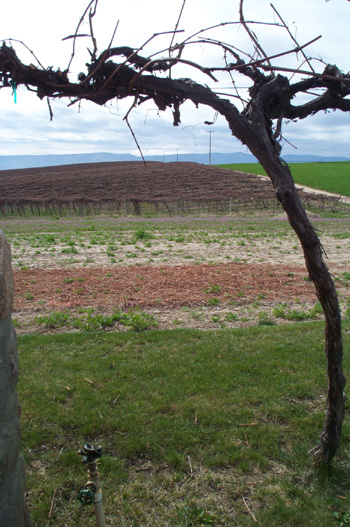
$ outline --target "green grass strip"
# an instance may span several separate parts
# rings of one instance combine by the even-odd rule
[[[292,163],[289,165],[294,179],[296,183],[317,189],[341,195],[350,196],[350,162],[321,162],[319,163]],[[234,164],[220,165],[221,167],[259,175],[266,175],[265,170],[258,164],[251,163],[247,164]]]
[[[87,442],[102,446],[105,452],[100,464],[106,514],[109,525],[139,526],[250,526],[255,524],[251,512],[261,526],[345,526],[350,503],[349,474],[349,423],[345,420],[342,446],[332,469],[324,470],[313,466],[307,451],[316,444],[323,424],[327,386],[323,348],[324,323],[313,322],[283,326],[218,331],[178,330],[137,333],[93,332],[53,335],[35,335],[18,337],[21,369],[19,392],[22,408],[23,449],[28,469],[29,499],[34,526],[59,525],[95,525],[93,511],[80,505],[75,496],[86,481],[85,469],[75,451]],[[344,333],[345,346],[349,347],[349,325],[346,321]],[[345,372],[349,372],[350,362],[346,353]]]

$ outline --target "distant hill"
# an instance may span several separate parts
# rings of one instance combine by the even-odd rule
[[[100,152],[94,153],[48,155],[0,155],[0,170],[55,166],[75,164],[128,161],[142,161],[141,157],[130,155],[132,154],[118,154]],[[193,162],[201,164],[209,164],[209,157],[208,153],[203,154],[190,153],[186,154],[177,154],[165,155],[145,156],[146,161],[175,162]],[[250,154],[246,154],[241,152],[227,153],[219,153],[213,152],[211,155],[211,163],[215,165],[235,163],[257,163],[256,158]],[[312,155],[287,155],[283,157],[287,163],[323,162],[350,161],[350,158],[340,157],[335,156],[331,157],[323,157]]]
[[[108,162],[125,161],[138,161],[138,158],[129,154],[116,154],[100,152],[100,153],[85,154],[87,153],[79,154],[42,155],[16,155],[12,156],[0,155],[0,170],[43,167],[50,166],[56,166],[76,164]]]

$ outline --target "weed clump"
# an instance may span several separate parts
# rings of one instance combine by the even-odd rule
[[[35,317],[35,322],[43,326],[47,329],[58,329],[65,327],[82,331],[97,331],[112,327],[115,323],[119,323],[133,331],[138,332],[158,327],[158,322],[154,316],[139,309],[135,309],[128,311],[123,311],[117,308],[111,315],[107,315],[96,313],[90,310],[79,316],[75,316],[68,312],[54,312],[49,315],[39,316]]]
[[[259,320],[258,325],[261,326],[271,326],[276,324],[275,321],[274,321],[271,319],[266,311],[260,311],[258,314]]]
[[[116,310],[112,316],[117,321],[127,327],[129,327],[133,330],[137,332],[157,327],[158,323],[155,317],[148,313],[138,309],[136,309],[125,312],[121,310]]]
[[[155,236],[151,233],[143,229],[140,229],[136,231],[134,235],[134,240],[137,241],[143,241],[145,242],[155,238]]]
[[[317,318],[322,312],[322,308],[319,303],[315,304],[311,309],[307,310],[298,310],[289,308],[286,303],[281,303],[276,306],[273,310],[273,315],[277,318],[294,321],[299,321]]]

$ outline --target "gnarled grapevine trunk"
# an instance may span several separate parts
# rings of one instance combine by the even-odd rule
[[[344,389],[346,382],[342,369],[343,353],[341,326],[341,314],[337,294],[333,280],[323,258],[323,252],[321,243],[310,221],[302,204],[289,168],[280,156],[281,147],[277,140],[276,135],[272,130],[272,121],[266,117],[266,105],[272,95],[280,92],[286,80],[276,76],[273,80],[259,89],[246,110],[245,115],[249,130],[241,126],[242,121],[236,118],[232,112],[226,112],[225,116],[234,135],[242,140],[259,161],[268,175],[275,189],[277,197],[287,215],[290,224],[297,235],[302,247],[309,276],[313,283],[325,316],[325,351],[327,362],[328,392],[326,417],[319,444],[311,451],[316,458],[327,463],[331,461],[340,444],[342,425],[344,417],[345,402]]]
[[[340,442],[345,403],[344,388],[346,383],[342,368],[343,352],[343,347],[341,329],[341,313],[334,283],[322,255],[322,246],[316,233],[306,214],[295,186],[288,166],[283,163],[280,158],[265,159],[265,153],[261,161],[275,186],[277,197],[286,213],[290,224],[296,233],[303,249],[306,265],[310,278],[314,284],[317,296],[323,309],[325,317],[325,352],[327,360],[328,389],[327,410],[325,421],[319,444],[311,451],[315,457],[327,463],[331,461],[338,448]]]

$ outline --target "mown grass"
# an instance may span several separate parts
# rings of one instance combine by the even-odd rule
[[[323,162],[319,163],[292,163],[289,165],[295,182],[299,184],[341,195],[350,196],[350,162]],[[250,173],[260,175],[266,175],[265,171],[260,164],[248,163],[250,164],[234,164],[220,165],[221,167]]]
[[[34,527],[52,526],[95,525],[93,511],[80,505],[75,496],[86,481],[85,470],[76,451],[87,442],[102,446],[105,453],[100,465],[107,525],[173,527],[209,525],[226,526],[333,526],[348,525],[350,492],[349,487],[349,451],[350,425],[345,421],[342,446],[332,468],[324,469],[314,466],[307,453],[317,441],[324,419],[326,385],[325,362],[323,351],[323,324],[315,322],[286,326],[214,331],[180,330],[133,333],[102,333],[90,332],[49,336],[39,335],[19,337],[21,375],[18,388],[22,405],[23,448],[28,470],[29,501]],[[346,322],[344,330],[345,346],[349,345],[350,324]],[[344,372],[349,373],[350,361],[346,354]]]

